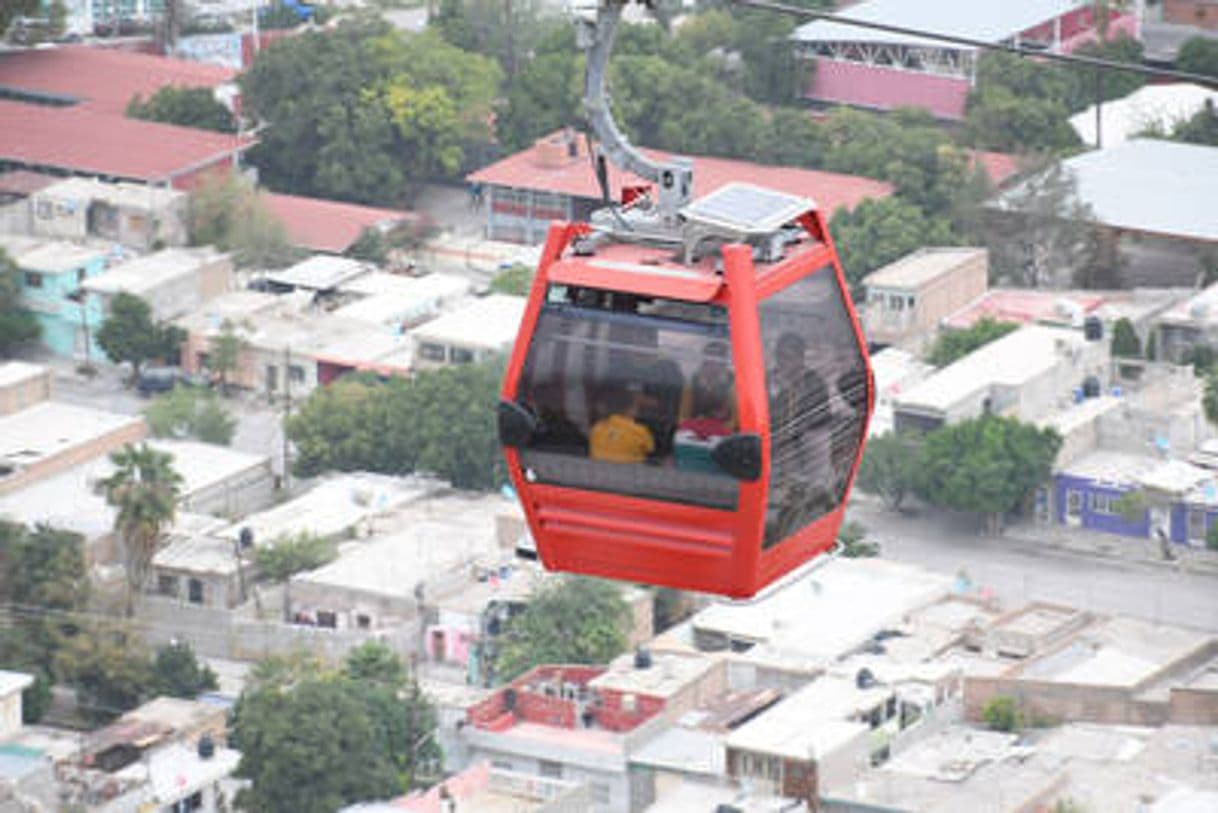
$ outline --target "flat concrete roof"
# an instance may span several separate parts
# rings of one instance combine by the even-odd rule
[[[1170,666],[1205,644],[1209,640],[1206,635],[1174,626],[1158,625],[1126,617],[1116,617],[1086,628],[1064,647],[1029,662],[1019,673],[1020,678],[1086,685],[1136,687],[1159,671]]]
[[[188,194],[184,191],[151,184],[141,184],[126,182],[106,182],[93,178],[71,177],[56,182],[35,193],[37,197],[48,196],[60,199],[77,199],[82,202],[93,200],[100,200],[115,206],[138,208],[161,207],[178,200],[185,200]]]
[[[416,342],[432,342],[497,351],[509,349],[514,341],[523,317],[526,300],[522,297],[495,294],[473,301],[467,306],[442,315],[410,332]]]
[[[740,656],[746,660],[758,657],[815,664],[835,659],[869,639],[877,630],[898,623],[905,614],[949,595],[952,579],[914,566],[875,558],[834,560],[799,580],[750,603],[716,603],[696,614],[690,623],[695,631],[723,634],[739,640],[759,642],[757,646]]]
[[[21,269],[30,271],[56,274],[77,270],[95,261],[110,256],[110,246],[99,243],[81,243],[6,235],[0,237],[0,246]]]
[[[239,326],[247,323],[254,324],[279,305],[282,298],[273,294],[248,290],[240,290],[222,294],[210,300],[191,313],[185,315],[173,320],[175,324],[185,329],[210,335],[219,333],[226,319]]]
[[[0,417],[0,461],[17,469],[28,467],[104,436],[143,422],[141,417],[121,414],[53,401],[44,401],[12,414]]]
[[[48,374],[50,369],[47,367],[18,360],[10,360],[0,364],[0,388],[8,387]]]
[[[1051,369],[1058,363],[1062,347],[1081,348],[1086,341],[1081,332],[1069,329],[1036,325],[1027,325],[983,346],[946,367],[895,399],[897,407],[946,411],[972,394],[993,385],[1018,387]]]
[[[962,247],[925,247],[905,256],[875,271],[863,279],[863,285],[867,287],[898,288],[904,290],[916,290],[939,277],[944,276],[963,264],[986,255],[986,249]]]
[[[822,758],[870,730],[870,725],[848,718],[866,711],[883,702],[894,691],[889,687],[858,688],[853,681],[827,676],[815,680],[731,732],[724,740],[726,747],[781,756],[797,760]]]
[[[651,667],[638,668],[634,666],[634,654],[628,653],[614,660],[606,670],[588,683],[588,687],[600,690],[612,690],[624,693],[645,694],[666,699],[686,688],[691,683],[700,679],[715,666],[719,659],[703,655],[687,656],[665,653],[654,653]]]
[[[113,266],[105,272],[85,281],[81,286],[91,292],[110,294],[121,292],[142,295],[174,280],[194,274],[202,267],[222,258],[223,254],[210,247],[194,248],[169,248]]]

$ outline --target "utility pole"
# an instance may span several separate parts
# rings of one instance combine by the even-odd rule
[[[281,424],[282,448],[283,486],[285,490],[290,488],[289,440],[287,433],[287,422],[291,415],[292,402],[291,389],[291,352],[290,345],[284,347],[284,382],[285,404],[283,418]]]

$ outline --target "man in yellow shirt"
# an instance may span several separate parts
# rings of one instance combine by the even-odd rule
[[[589,454],[592,459],[618,463],[643,463],[656,448],[652,432],[634,417],[637,410],[637,398],[626,390],[615,389],[605,393],[604,400],[606,416],[592,426],[589,435]]]

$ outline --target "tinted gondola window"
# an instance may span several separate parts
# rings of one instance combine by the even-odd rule
[[[726,310],[719,306],[659,299],[594,289],[553,285],[539,317],[520,382],[518,398],[538,419],[538,430],[521,457],[526,476],[538,482],[732,510],[737,500],[738,483],[719,469],[710,455],[716,443],[735,432],[735,393]]]
[[[771,429],[771,478],[765,544],[769,546],[787,537],[836,507],[844,499],[847,483],[861,443],[867,402],[867,375],[864,360],[832,268],[826,266],[760,303],[762,338],[767,365],[766,376]]]

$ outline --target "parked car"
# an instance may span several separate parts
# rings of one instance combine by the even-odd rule
[[[169,391],[179,386],[195,387],[207,385],[205,381],[197,376],[193,376],[177,367],[147,367],[140,371],[137,381],[137,390],[141,396],[150,397],[155,394]]]

